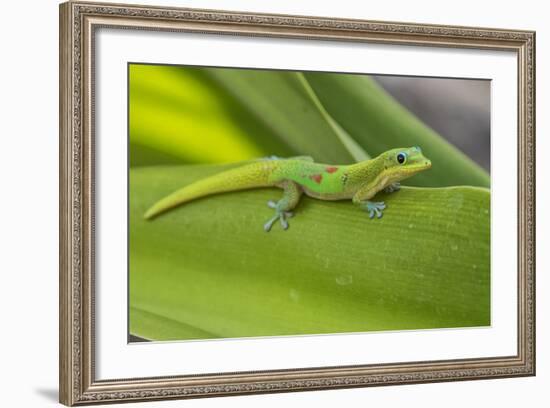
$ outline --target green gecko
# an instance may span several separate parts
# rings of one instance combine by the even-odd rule
[[[399,190],[399,182],[431,167],[431,161],[424,156],[420,148],[416,146],[409,148],[401,148],[389,150],[372,159],[349,165],[331,165],[315,163],[311,157],[303,156],[284,159],[275,157],[256,160],[198,181],[179,189],[156,203],[146,211],[144,218],[150,219],[168,210],[187,202],[209,195],[240,190],[275,186],[284,189],[283,197],[278,201],[268,201],[268,206],[276,211],[274,216],[265,223],[264,230],[269,231],[274,223],[279,220],[283,229],[288,229],[288,219],[293,215],[292,211],[297,205],[303,193],[320,200],[335,200],[352,199],[352,202],[369,213],[369,217],[382,217],[382,212],[386,207],[384,203],[370,201],[379,191],[392,192]]]

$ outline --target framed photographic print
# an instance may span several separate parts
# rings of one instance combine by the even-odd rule
[[[463,27],[80,2],[67,2],[60,9],[60,401],[70,405],[383,385],[535,375],[535,183],[534,149],[535,133],[535,32]]]

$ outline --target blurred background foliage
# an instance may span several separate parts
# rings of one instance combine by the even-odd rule
[[[177,163],[226,163],[273,155],[283,157],[308,154],[320,162],[343,164],[375,156],[390,148],[421,145],[432,161],[434,170],[411,179],[409,185],[427,186],[472,185],[489,187],[489,178],[486,171],[403,107],[373,79],[367,75],[215,68],[131,64],[130,69],[130,166]]]
[[[457,136],[471,125],[471,115],[454,122],[454,138],[475,153],[476,162],[410,112],[422,106],[436,118],[445,116],[435,98],[436,106],[411,102],[410,94],[422,94],[417,90],[404,97],[408,110],[385,90],[395,85],[391,77],[371,77],[366,75],[132,64],[129,68],[130,206],[130,332],[142,338],[155,340],[282,335],[397,329],[475,326],[490,324],[490,234],[488,152],[480,155],[480,143],[464,144],[479,126],[470,126],[463,139]],[[432,169],[404,182],[411,187],[385,199],[390,205],[383,219],[372,221],[349,203],[329,203],[303,199],[288,231],[262,232],[261,225],[270,216],[264,201],[281,193],[262,190],[229,194],[192,203],[149,223],[141,218],[147,207],[175,189],[241,161],[274,155],[284,157],[310,154],[318,162],[345,164],[367,159],[392,148],[419,145],[434,164]],[[394,77],[409,84],[428,79]],[[483,110],[489,103],[480,103],[475,111]],[[447,99],[461,99],[447,93]],[[482,146],[488,138],[478,138]],[[435,119],[435,126],[445,127]]]

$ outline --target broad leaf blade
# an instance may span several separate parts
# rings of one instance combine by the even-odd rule
[[[259,118],[283,141],[294,151],[313,156],[317,161],[333,163],[349,163],[364,159],[369,157],[366,151],[353,140],[328,114],[316,97],[300,72],[263,70],[223,69],[210,69],[204,69],[205,74],[211,76],[220,86],[228,91],[249,110],[251,116]]]
[[[489,191],[481,188],[459,187],[437,189],[407,188],[393,194],[376,197],[385,200],[388,206],[382,219],[371,220],[348,201],[328,202],[304,198],[297,209],[289,230],[283,232],[277,224],[270,233],[263,232],[262,225],[272,214],[264,203],[281,195],[279,189],[264,189],[224,194],[198,200],[176,209],[152,221],[145,221],[142,216],[150,205],[175,189],[223,169],[218,166],[135,167],[130,172],[130,332],[141,337],[158,340],[222,337],[237,337],[474,326],[490,325]]]

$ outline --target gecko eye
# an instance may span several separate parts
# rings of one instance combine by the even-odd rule
[[[397,162],[400,164],[404,164],[406,161],[407,157],[406,153],[402,152],[400,154],[399,152],[396,158],[397,158]]]

